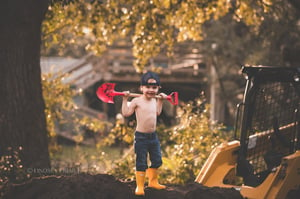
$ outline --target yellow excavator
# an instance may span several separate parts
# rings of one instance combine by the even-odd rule
[[[214,149],[209,156],[196,178],[195,181],[209,187],[232,187],[239,191],[244,198],[251,199],[273,199],[300,198],[299,192],[300,188],[300,78],[300,67],[282,67],[260,66],[243,66],[242,71],[246,78],[246,86],[243,101],[237,107],[235,130],[235,135],[233,140],[222,144]]]

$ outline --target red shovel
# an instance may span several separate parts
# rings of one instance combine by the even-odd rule
[[[126,94],[122,92],[118,92],[114,90],[116,84],[114,83],[104,83],[98,88],[96,93],[99,99],[100,99],[104,102],[109,103],[114,103],[114,99],[113,101],[114,96],[123,96]],[[168,100],[171,104],[176,105],[178,104],[178,92],[173,92],[164,99]],[[133,93],[129,93],[129,97],[137,97],[141,96],[141,94]],[[155,98],[162,98],[162,96],[158,95],[156,95]]]

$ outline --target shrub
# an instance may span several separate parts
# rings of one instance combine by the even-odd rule
[[[75,97],[82,95],[77,90],[72,88],[71,84],[63,81],[68,77],[68,74],[61,74],[59,73],[55,75],[51,73],[42,75],[43,97],[44,97],[46,108],[45,106],[45,111],[47,122],[47,126],[48,134],[50,142],[49,143],[50,155],[54,155],[52,154],[61,148],[57,144],[56,139],[57,133],[63,129],[69,132],[69,133],[77,143],[81,143],[84,139],[85,135],[83,134],[88,131],[96,133],[99,132],[104,132],[107,128],[111,128],[112,124],[108,122],[100,121],[100,119],[91,117],[77,113],[79,107],[74,101]]]

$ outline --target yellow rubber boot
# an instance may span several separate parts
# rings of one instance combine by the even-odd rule
[[[136,171],[136,184],[135,195],[145,195],[144,190],[145,176],[145,172],[143,171]]]
[[[158,169],[154,168],[148,168],[147,171],[147,175],[149,179],[148,187],[154,188],[157,189],[164,189],[167,187],[164,185],[162,185],[158,183]]]

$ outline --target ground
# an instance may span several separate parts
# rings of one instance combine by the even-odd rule
[[[205,187],[197,183],[190,183],[182,186],[176,185],[168,185],[167,190],[156,190],[146,187],[144,197],[137,197],[134,195],[135,183],[134,181],[121,181],[110,175],[102,174],[95,175],[85,174],[77,174],[79,175],[67,176],[51,176],[40,178],[35,178],[22,184],[8,186],[2,199],[14,199],[18,198],[27,199],[99,199],[132,199],[136,198],[155,199],[234,199],[241,199],[242,197],[239,192],[234,189],[228,189],[215,187],[211,188]]]

